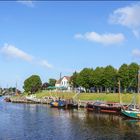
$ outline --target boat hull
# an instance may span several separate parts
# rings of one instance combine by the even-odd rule
[[[51,107],[62,108],[66,106],[65,102],[63,101],[52,101],[50,104]]]
[[[135,119],[140,119],[140,111],[131,111],[122,109],[121,112],[121,113],[127,117]]]
[[[94,106],[94,110],[98,111],[98,112],[111,113],[120,113],[121,111],[121,107],[113,107],[99,106]]]
[[[95,102],[93,105],[93,110],[98,111],[96,112],[110,113],[117,113],[117,114],[121,112],[121,105],[119,103],[109,102]]]
[[[11,102],[11,99],[8,97],[7,96],[4,100],[7,102]]]
[[[71,109],[75,108],[78,109],[78,104],[70,103],[72,104],[68,104],[66,105],[67,109]]]
[[[87,103],[86,107],[87,111],[94,111],[96,109],[93,107],[93,103]]]
[[[117,114],[121,112],[121,105],[117,103],[106,103],[100,102],[97,102],[93,103],[88,103],[86,107],[86,108],[88,111],[92,111],[106,113],[117,113]]]

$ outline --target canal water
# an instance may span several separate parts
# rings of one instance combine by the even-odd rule
[[[46,105],[24,104],[16,104],[8,103],[4,102],[1,97],[0,102],[0,140],[140,140],[140,121],[131,120],[127,120],[122,117],[118,116],[111,115],[105,114],[99,114],[91,112],[87,112],[87,111],[83,109],[77,110],[67,110],[52,108]]]

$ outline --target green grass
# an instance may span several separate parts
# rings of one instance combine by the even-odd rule
[[[73,97],[75,94],[75,93],[66,92],[68,93],[59,92],[55,92],[45,91],[41,91],[43,92],[36,93],[36,97],[38,98],[42,98],[47,96],[60,97],[65,99],[69,99]]]
[[[115,102],[119,102],[119,94],[117,93],[107,93],[109,94],[103,93],[81,93],[74,99],[80,100],[78,99],[83,100],[92,100],[90,101],[94,100],[93,101],[97,100],[108,101]],[[36,97],[39,98],[43,98],[48,96],[59,97],[66,99],[69,99],[73,97],[76,93],[64,92],[66,93],[60,92],[55,92],[47,91],[44,91],[36,93]],[[121,94],[121,99],[123,103],[129,103],[131,102],[134,95],[135,94],[126,93],[128,94],[124,93],[126,94]],[[27,96],[27,93],[22,94],[24,95],[20,95],[21,97],[26,96]],[[137,101],[138,103],[138,98]]]
[[[119,102],[120,98],[118,93],[107,93],[109,94],[103,93],[80,93],[77,97],[76,95],[76,99],[85,100],[99,100],[106,101],[115,102]],[[45,91],[41,91],[43,92],[36,93],[36,97],[38,98],[42,98],[46,96],[60,97],[65,99],[69,99],[73,97],[76,93],[72,93],[68,92],[65,93],[61,92],[55,92]],[[126,93],[128,94],[124,93],[126,94],[121,94],[121,101],[125,103],[129,103],[131,102],[134,95],[135,94]],[[137,101],[138,103],[138,98]]]
[[[79,99],[82,100],[97,100],[106,101],[115,102],[119,102],[120,100],[119,94],[117,93],[107,93],[109,94],[103,93],[84,93],[83,95],[83,93],[79,95]],[[125,103],[127,103],[131,102],[133,95],[128,93],[129,94],[121,94],[121,101]]]

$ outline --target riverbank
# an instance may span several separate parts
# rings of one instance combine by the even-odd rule
[[[115,102],[119,102],[120,100],[119,94],[117,93],[106,93],[108,94],[104,93],[81,93],[77,95],[76,94],[78,93],[64,92],[59,92],[41,91],[43,92],[39,92],[35,94],[33,95],[35,95],[37,99],[42,100],[46,98],[51,97],[57,98],[59,97],[65,99],[72,99],[74,97],[75,100],[80,101],[78,100],[83,101],[94,101],[99,100],[104,101]],[[121,102],[126,103],[130,103],[134,95],[135,94],[126,93],[128,94],[124,93],[126,94],[121,94]],[[13,100],[21,100],[21,102],[24,101],[26,96],[28,96],[28,94],[26,93],[23,94],[18,96],[14,96],[10,98]],[[138,100],[137,101],[138,103]]]

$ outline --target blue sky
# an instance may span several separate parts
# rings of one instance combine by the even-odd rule
[[[50,1],[14,1],[10,2],[6,1],[7,2],[0,2],[0,62],[1,66],[0,79],[0,86],[4,87],[15,86],[16,80],[18,83],[18,87],[21,89],[23,85],[23,81],[29,76],[33,74],[39,74],[43,82],[46,82],[50,78],[58,79],[60,72],[64,75],[71,75],[75,70],[79,71],[86,67],[95,68],[98,66],[104,66],[111,65],[118,68],[124,63],[136,62],[140,64],[140,16],[139,17],[140,9],[140,3],[132,1],[116,1],[112,2],[102,1],[97,2],[95,1],[76,1],[78,2],[71,1],[67,2],[63,1],[62,2]]]

